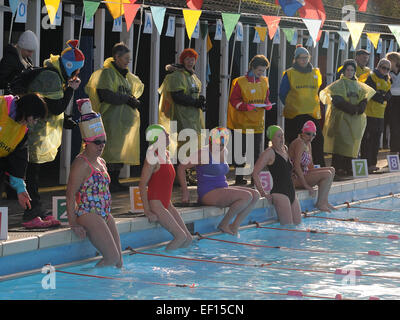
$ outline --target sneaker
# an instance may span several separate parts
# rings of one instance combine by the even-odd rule
[[[47,215],[43,220],[44,222],[48,221],[52,223],[51,227],[52,226],[53,227],[61,225],[61,222],[51,215]]]
[[[39,217],[37,217],[25,223],[22,223],[22,226],[28,229],[43,228],[49,228],[52,226],[52,222],[48,221],[44,221]]]

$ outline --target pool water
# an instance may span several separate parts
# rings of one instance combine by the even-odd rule
[[[59,270],[77,274],[54,273],[53,282],[45,280],[45,290],[41,284],[46,274],[37,274],[6,281],[0,282],[0,299],[177,299],[227,299],[231,300],[240,299],[246,300],[261,299],[333,299],[339,295],[344,299],[368,299],[373,296],[382,299],[400,299],[400,257],[399,240],[387,239],[389,235],[400,236],[400,198],[392,198],[373,202],[363,203],[362,207],[391,209],[392,211],[375,211],[360,209],[341,209],[329,214],[320,213],[316,216],[347,219],[354,218],[364,221],[378,221],[392,224],[365,223],[315,218],[304,218],[299,226],[281,226],[277,223],[265,225],[262,227],[296,230],[316,229],[322,231],[369,236],[365,237],[266,229],[254,227],[240,231],[240,238],[229,235],[214,235],[209,238],[255,245],[255,246],[224,242],[207,239],[195,240],[189,248],[166,252],[163,246],[141,251],[152,255],[136,254],[124,256],[124,266],[121,270],[112,267],[102,268],[94,268],[95,262],[61,269]],[[346,275],[335,274],[336,269],[358,270],[362,274],[357,276],[356,271]],[[368,251],[378,251],[381,255],[368,255]],[[176,259],[172,257],[189,258],[194,260]],[[298,296],[300,291],[304,297]]]

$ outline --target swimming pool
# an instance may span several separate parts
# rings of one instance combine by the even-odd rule
[[[341,209],[329,214],[321,213],[303,220],[299,226],[281,226],[276,223],[241,230],[239,238],[228,235],[213,235],[193,242],[191,247],[170,253],[159,247],[139,251],[135,254],[124,255],[124,269],[110,268],[94,269],[95,262],[59,269],[54,273],[47,275],[42,273],[0,282],[0,299],[41,299],[45,300],[60,299],[142,299],[161,300],[166,299],[193,300],[214,299],[247,300],[260,299],[368,299],[372,298],[387,299],[400,299],[400,251],[399,247],[400,225],[400,199],[395,197],[364,204],[363,207],[383,209],[388,211],[369,210],[357,208]],[[358,221],[342,221],[349,218]]]

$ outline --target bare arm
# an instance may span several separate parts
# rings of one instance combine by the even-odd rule
[[[149,222],[153,222],[157,221],[157,217],[155,213],[152,212],[150,206],[147,195],[147,190],[146,188],[150,179],[156,168],[157,164],[155,165],[150,165],[147,160],[148,159],[145,159],[141,174],[140,182],[139,185],[139,189],[144,209],[144,213],[149,220]]]
[[[265,166],[273,164],[275,160],[275,155],[272,149],[270,148],[269,148],[263,151],[263,152],[257,160],[254,166],[254,167],[252,175],[254,183],[258,191],[260,192],[261,196],[266,197],[268,196],[264,190],[261,184],[261,182],[259,176],[260,172],[265,168]]]
[[[303,170],[301,166],[301,158],[304,151],[306,151],[305,146],[303,142],[299,140],[295,140],[290,146],[292,159],[294,164],[294,170],[299,180],[304,188],[308,190],[312,189],[312,188],[307,182],[303,173]]]
[[[77,221],[77,217],[75,213],[76,206],[76,202],[75,197],[80,187],[85,180],[89,177],[91,169],[88,165],[83,159],[77,158],[72,164],[68,180],[67,188],[66,193],[66,205],[67,213],[69,224],[77,236],[82,239],[86,237],[86,233],[83,227],[79,225]]]

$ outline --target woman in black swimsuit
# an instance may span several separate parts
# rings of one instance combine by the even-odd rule
[[[281,225],[292,224],[299,224],[301,221],[301,210],[299,202],[296,196],[295,191],[291,177],[293,167],[289,157],[287,148],[284,143],[284,134],[282,129],[277,126],[270,126],[267,130],[267,135],[273,144],[263,152],[258,159],[254,167],[252,175],[255,185],[262,196],[264,196],[274,204],[278,217],[279,221]],[[273,188],[268,196],[263,189],[259,177],[259,173],[263,170],[266,165],[268,167],[273,179]]]

